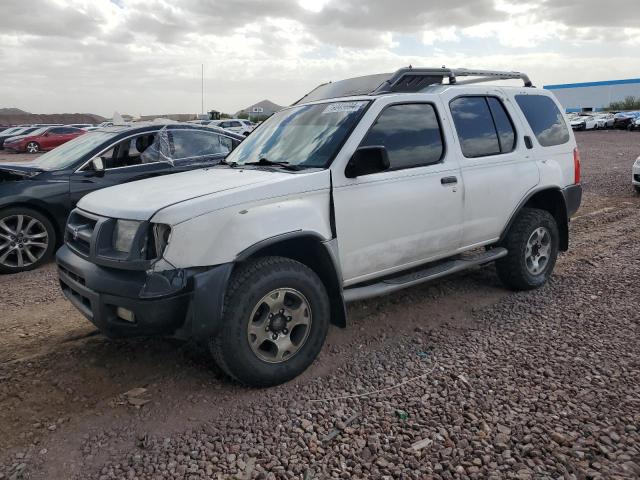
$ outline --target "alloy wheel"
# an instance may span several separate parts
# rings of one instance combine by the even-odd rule
[[[267,363],[281,363],[287,361],[297,353],[305,343],[311,330],[312,314],[309,302],[301,292],[290,288],[280,288],[271,291],[261,299],[253,309],[247,330],[247,336],[250,347],[256,356]]]
[[[543,272],[549,261],[551,250],[551,236],[549,231],[544,227],[539,227],[533,231],[527,242],[525,253],[525,262],[528,272],[534,275],[538,275]]]
[[[26,149],[28,153],[36,153],[39,151],[39,147],[37,143],[33,142],[31,142],[27,144]]]
[[[28,215],[20,214],[8,216],[0,219],[0,264],[5,267],[14,269],[27,267],[39,261],[45,254],[48,248],[49,236],[45,227],[39,220]]]

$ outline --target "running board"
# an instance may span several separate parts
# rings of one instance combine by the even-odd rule
[[[508,251],[504,248],[494,248],[479,254],[447,261],[420,271],[416,271],[400,276],[385,279],[378,283],[368,285],[360,287],[347,288],[343,292],[345,302],[351,302],[389,294],[402,289],[437,279],[480,265],[494,261],[507,255]]]

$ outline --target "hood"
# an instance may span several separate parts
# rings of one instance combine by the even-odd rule
[[[82,198],[78,204],[79,208],[95,214],[109,217],[136,220],[149,220],[157,211],[195,199],[201,200],[198,207],[210,211],[230,205],[254,200],[258,197],[264,198],[290,193],[309,185],[303,179],[320,172],[313,170],[308,173],[281,172],[277,170],[233,168],[223,166],[161,176],[111,187],[94,192]],[[212,197],[226,200],[214,204],[210,201]],[[190,214],[198,215],[194,209],[190,209]],[[286,183],[290,188],[282,187]]]
[[[14,179],[29,178],[37,175],[43,171],[42,169],[38,167],[36,161],[30,161],[32,162],[8,163],[0,163],[0,180]]]

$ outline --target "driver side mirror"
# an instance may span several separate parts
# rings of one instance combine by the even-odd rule
[[[347,164],[344,175],[348,178],[355,178],[359,176],[382,172],[390,169],[390,163],[387,150],[384,146],[364,146],[357,149]]]
[[[102,158],[100,157],[94,157],[91,162],[92,168],[95,174],[100,177],[104,175],[105,171],[104,162]]]

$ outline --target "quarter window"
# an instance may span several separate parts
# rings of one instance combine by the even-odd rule
[[[560,145],[568,142],[570,138],[569,132],[563,116],[552,99],[543,95],[516,95],[516,100],[541,146],[546,147]]]
[[[440,162],[443,152],[443,144],[441,130],[434,107],[429,104],[401,104],[387,107],[378,118],[363,140],[360,146],[383,146],[387,149],[391,170],[409,168],[434,164]]]

